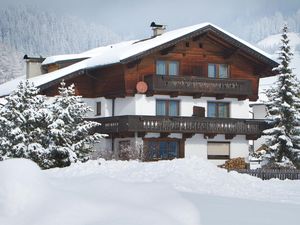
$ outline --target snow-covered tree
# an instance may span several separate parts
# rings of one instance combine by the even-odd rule
[[[47,114],[45,110],[45,97],[38,95],[38,89],[27,81],[19,84],[16,91],[6,98],[7,103],[1,108],[0,115],[1,132],[0,133],[0,152],[3,158],[9,158],[13,157],[22,158],[28,158],[32,159],[42,167],[45,167],[50,162],[45,159],[49,158],[49,154],[42,145],[46,138],[42,128],[46,127],[46,118]]]
[[[59,89],[59,95],[55,97],[50,107],[52,114],[51,124],[49,126],[49,149],[54,158],[56,158],[55,165],[60,167],[69,165],[73,162],[80,161],[84,161],[88,159],[94,143],[99,141],[102,136],[98,133],[90,134],[99,124],[96,122],[84,120],[84,117],[91,109],[83,102],[81,96],[76,96],[74,85],[67,87],[63,81]]]
[[[268,100],[266,104],[268,114],[267,118],[269,121],[270,128],[264,131],[264,134],[267,135],[267,145],[268,149],[264,158],[269,163],[283,163],[291,161],[297,168],[300,168],[300,114],[299,83],[290,66],[290,62],[292,54],[290,50],[289,41],[287,34],[287,26],[285,25],[283,29],[279,58],[280,65],[274,69],[278,74],[278,79],[273,87],[267,90],[266,93]]]
[[[75,96],[74,86],[66,87],[63,82],[59,90],[59,95],[50,100],[43,96],[38,94],[39,90],[27,81],[20,83],[16,91],[6,98],[7,103],[0,107],[0,160],[8,158],[26,158],[31,159],[37,163],[40,167],[45,169],[55,167],[61,167],[68,166],[74,162],[87,160],[94,143],[99,141],[102,136],[93,132],[98,123],[84,120],[84,117],[90,109],[87,105],[83,103],[81,96]]]

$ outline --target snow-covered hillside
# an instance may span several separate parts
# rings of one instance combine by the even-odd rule
[[[292,32],[287,34],[290,40],[290,44],[291,50],[293,53],[291,64],[290,66],[293,68],[293,72],[295,73],[299,80],[300,80],[300,33],[294,33]],[[257,43],[257,46],[268,53],[271,54],[274,60],[277,60],[279,48],[281,44],[281,34],[275,34],[277,35],[272,35],[262,40]],[[270,78],[266,78],[260,79],[260,88],[259,92],[262,93],[262,92],[276,81],[277,77],[268,77]],[[265,95],[261,94],[260,95],[261,100],[266,100],[266,99]]]
[[[68,16],[61,16],[54,13],[47,12],[42,9],[34,7],[26,7],[21,5],[16,8],[4,8],[0,9],[0,83],[24,74],[24,70],[25,64],[22,59],[25,54],[38,57],[41,55],[45,57],[59,54],[78,53],[93,48],[117,42],[121,40],[120,36],[104,26],[87,23],[76,18]]]
[[[0,162],[0,224],[19,225],[27,224],[36,225],[63,225],[67,224],[78,225],[86,224],[91,225],[101,224],[110,225],[154,225],[213,225],[217,224],[228,225],[264,225],[268,224],[277,225],[287,224],[294,225],[299,223],[298,214],[300,207],[300,181],[285,181],[275,180],[263,181],[257,178],[232,172],[228,173],[223,169],[218,168],[206,160],[199,158],[192,158],[148,163],[143,163],[135,161],[108,161],[100,160],[77,164],[67,168],[60,168],[42,171],[32,162],[22,159],[16,159]]]

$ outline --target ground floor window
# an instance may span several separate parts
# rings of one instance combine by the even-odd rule
[[[207,147],[207,155],[208,159],[229,159],[230,157],[230,143],[228,142],[208,142]]]
[[[145,141],[146,151],[146,159],[149,160],[171,159],[172,159],[180,157],[179,156],[179,141],[177,140],[159,140],[151,139],[153,140],[149,140]]]

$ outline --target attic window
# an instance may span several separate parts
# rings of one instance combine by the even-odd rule
[[[190,46],[188,41],[187,43],[186,41],[185,46],[188,47]]]

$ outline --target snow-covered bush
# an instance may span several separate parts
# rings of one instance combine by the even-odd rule
[[[44,96],[38,94],[39,90],[27,81],[19,83],[18,89],[6,98],[7,103],[0,108],[0,160],[8,158],[27,158],[33,160],[42,168],[62,167],[70,165],[73,162],[87,160],[90,152],[94,143],[100,140],[101,135],[96,133],[92,134],[93,129],[99,125],[95,122],[87,121],[83,120],[85,115],[91,109],[83,103],[80,96],[74,96],[74,86],[66,87],[63,82],[59,90],[59,96],[54,97],[54,101],[50,101]]]
[[[267,109],[267,118],[271,128],[265,130],[263,135],[267,135],[267,150],[264,159],[269,163],[287,163],[290,161],[298,168],[300,168],[300,98],[299,83],[291,68],[289,66],[292,54],[290,50],[289,41],[287,34],[287,26],[284,25],[279,56],[280,65],[274,69],[278,74],[278,79],[274,86],[267,90],[266,93],[269,101],[265,102]]]

